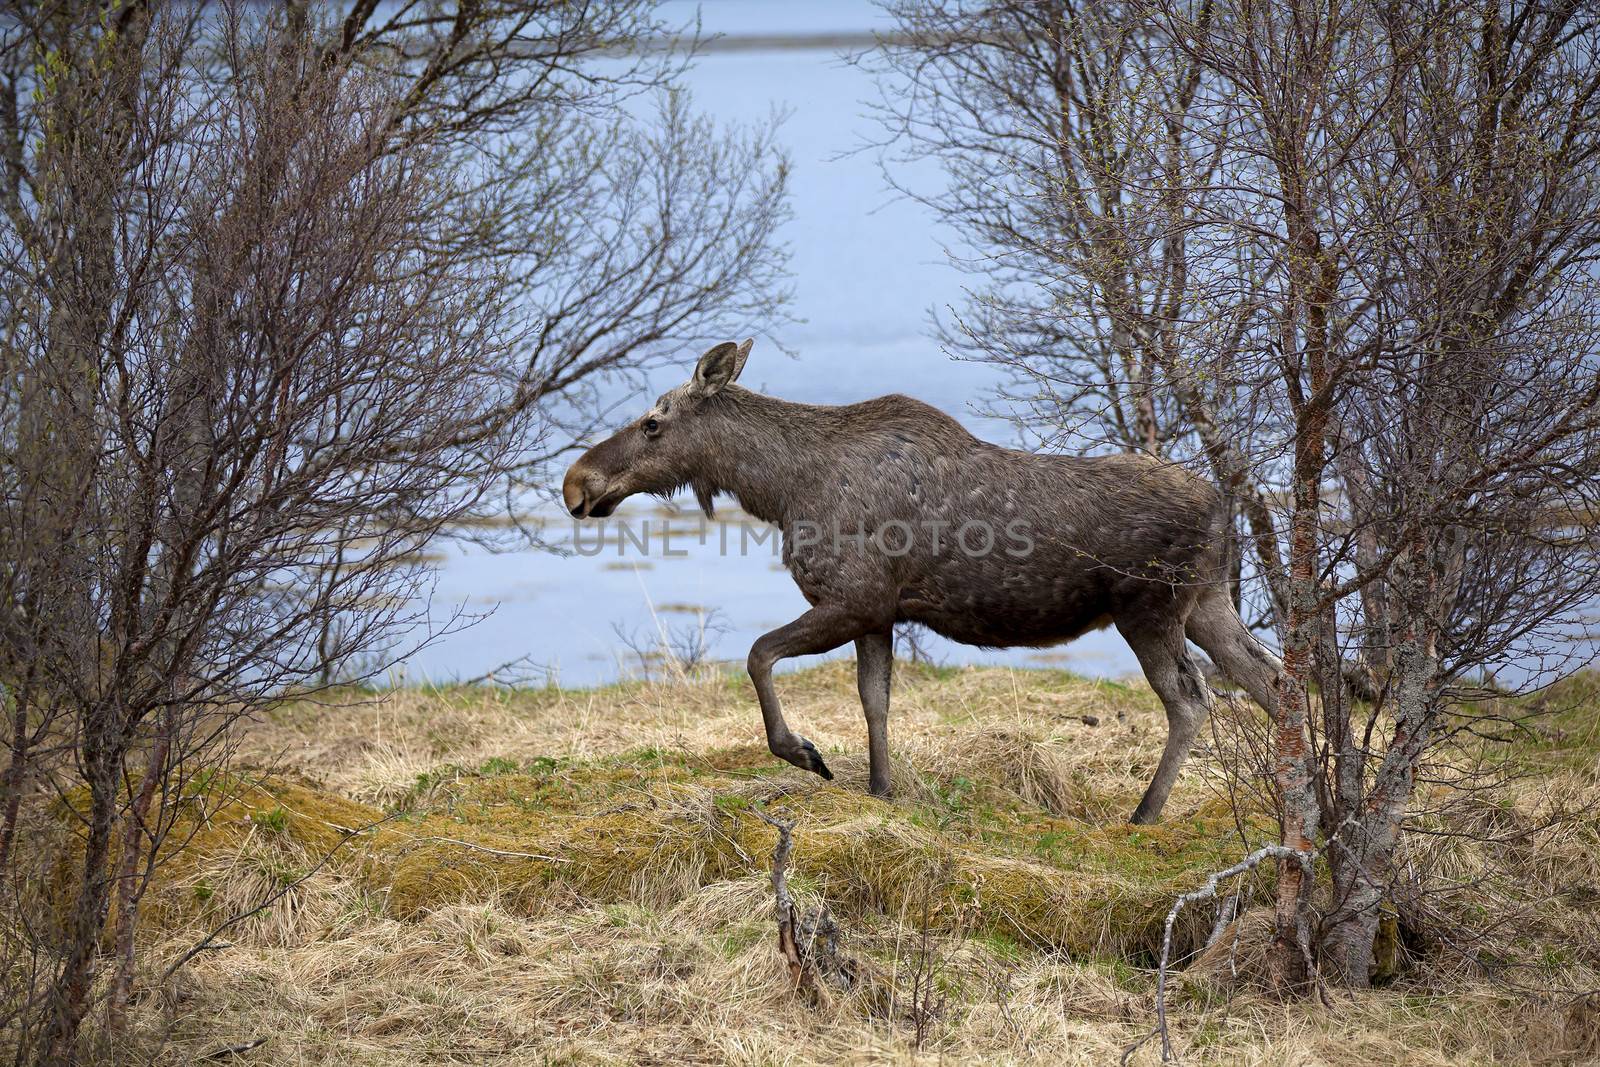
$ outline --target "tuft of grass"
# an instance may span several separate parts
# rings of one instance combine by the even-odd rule
[[[268,832],[276,834],[287,834],[289,822],[289,814],[280,806],[275,806],[269,810],[262,811],[258,810],[250,812],[250,819],[255,825]]]

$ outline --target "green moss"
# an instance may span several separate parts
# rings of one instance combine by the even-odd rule
[[[902,678],[912,678],[922,681],[942,682],[958,677],[964,668],[956,666],[940,665],[925,663],[898,663],[895,668],[901,673]]]
[[[994,955],[1004,960],[1011,961],[1020,960],[1024,955],[1024,948],[1012,938],[1004,934],[981,934],[973,935],[973,940]]]
[[[1382,906],[1372,950],[1372,972],[1370,977],[1373,984],[1382,985],[1391,982],[1399,973],[1402,964],[1398,914],[1393,905],[1386,901]]]
[[[1511,728],[1497,727],[1493,736],[1479,740],[1489,755],[1507,759],[1517,769],[1542,775],[1558,770],[1588,771],[1600,758],[1600,718],[1593,710],[1600,705],[1600,671],[1588,670],[1571,676],[1537,694],[1500,703],[1491,708],[1479,709],[1474,704],[1463,707],[1467,711],[1490,711],[1500,720],[1514,720]]]
[[[719,948],[726,958],[734,958],[758,943],[775,940],[771,923],[760,923],[750,922],[733,927],[723,934],[719,940]]]

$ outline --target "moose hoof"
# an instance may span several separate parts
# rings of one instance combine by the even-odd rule
[[[797,766],[816,773],[826,780],[832,780],[834,776],[811,741],[802,739],[799,755],[791,761]]]

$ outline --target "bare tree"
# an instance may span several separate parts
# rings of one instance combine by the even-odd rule
[[[783,211],[784,171],[765,132],[721,138],[670,87],[676,59],[600,52],[659,29],[645,4],[491,3],[444,14],[434,5],[358,3],[333,22],[303,3],[268,10],[156,3],[19,5],[6,23],[0,59],[0,675],[10,722],[0,856],[22,931],[41,888],[16,860],[25,799],[54,797],[77,817],[62,935],[27,942],[43,963],[4,1009],[39,1063],[69,1062],[84,1052],[79,1034],[101,990],[107,995],[105,1040],[115,1040],[130,992],[139,899],[177,824],[172,801],[226,754],[229,726],[287,690],[331,678],[358,656],[386,655],[423,620],[421,547],[518,489],[581,420],[597,380],[669,355],[677,338],[771,310],[783,261],[771,238]],[[630,94],[665,91],[655,124],[629,118]],[[112,978],[97,985],[108,922]]]
[[[1332,906],[1323,918],[1329,967],[1345,982],[1365,984],[1381,898],[1389,892],[1399,840],[1423,754],[1452,727],[1447,709],[1460,698],[1483,695],[1477,679],[1497,671],[1521,687],[1549,680],[1573,664],[1562,648],[1582,609],[1599,594],[1592,515],[1600,482],[1600,300],[1590,263],[1600,248],[1600,74],[1600,22],[1575,4],[1508,13],[1494,6],[1450,5],[1429,14],[1377,8],[1368,46],[1373,55],[1363,110],[1378,119],[1351,161],[1363,178],[1346,197],[1389,225],[1340,246],[1363,255],[1384,284],[1371,287],[1372,337],[1356,355],[1363,363],[1336,420],[1332,450],[1350,528],[1327,549],[1333,586],[1360,585],[1345,630],[1380,673],[1379,699],[1360,713],[1327,678],[1336,647],[1320,652],[1325,730],[1317,771],[1333,880]]]
[[[1520,663],[1533,685],[1567,665],[1547,656],[1597,590],[1591,502],[1600,476],[1594,256],[1600,246],[1595,61],[1600,31],[1584,5],[1441,4],[1418,10],[1375,3],[950,4],[930,0],[892,5],[905,38],[885,49],[890,131],[950,163],[955,193],[932,201],[1001,284],[977,293],[957,346],[1021,370],[1036,414],[1080,440],[1203,459],[1242,508],[1252,567],[1283,650],[1272,768],[1285,848],[1297,856],[1327,851],[1333,882],[1317,894],[1297,858],[1280,863],[1276,964],[1283,989],[1303,987],[1311,946],[1338,981],[1365,984],[1372,937],[1425,759],[1457,719],[1451,708],[1483,671]]]
[[[1275,771],[1287,845],[1308,850],[1320,838],[1330,857],[1333,893],[1317,932],[1324,963],[1340,982],[1365,985],[1379,911],[1418,774],[1459,680],[1567,631],[1576,609],[1596,595],[1593,530],[1554,517],[1584,513],[1599,473],[1595,328],[1600,319],[1589,263],[1600,244],[1594,156],[1600,131],[1593,70],[1600,26],[1576,4],[1509,13],[1494,5],[1446,5],[1425,12],[1364,5],[1242,5],[1202,18],[1167,10],[1184,53],[1205,65],[1238,120],[1226,138],[1244,162],[1222,184],[1243,192],[1210,201],[1231,209],[1202,221],[1261,241],[1274,268],[1263,275],[1275,374],[1261,378],[1289,416],[1288,605],[1280,630],[1284,652]],[[1280,870],[1277,961],[1285,984],[1297,983],[1311,893],[1295,872]],[[1360,723],[1346,681],[1341,633],[1359,648],[1378,682]],[[1320,693],[1321,741],[1308,694],[1314,680]],[[1552,677],[1535,663],[1533,681]]]

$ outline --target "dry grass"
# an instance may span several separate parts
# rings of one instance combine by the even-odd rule
[[[265,774],[198,825],[195,845],[162,881],[147,965],[153,970],[221,917],[304,875],[345,829],[392,816],[349,842],[334,861],[137,1005],[145,1036],[167,1033],[166,1060],[181,1063],[263,1035],[267,1042],[226,1062],[271,1064],[596,1063],[1108,1063],[1153,1023],[1152,958],[1169,901],[1246,850],[1209,760],[1197,756],[1156,829],[1124,824],[1158,755],[1163,727],[1157,702],[1143,687],[1081,680],[1056,672],[901,668],[891,726],[897,758],[893,803],[865,797],[864,737],[848,662],[783,678],[789,720],[826,752],[838,779],[826,784],[768,756],[748,684],[723,678],[578,692],[405,691],[330,705],[286,705],[242,738],[242,773]],[[1502,826],[1547,826],[1552,812],[1590,812],[1493,848],[1522,850],[1523,887],[1492,886],[1496,907],[1543,902],[1500,948],[1516,957],[1515,983],[1433,959],[1416,960],[1387,988],[1328,1006],[1272,1003],[1252,990],[1263,932],[1247,913],[1236,960],[1216,944],[1180,980],[1173,1023],[1184,1063],[1567,1063],[1600,1056],[1600,1001],[1528,991],[1600,986],[1595,936],[1572,936],[1595,905],[1578,884],[1599,885],[1600,736],[1577,714],[1527,753],[1540,771],[1482,813]],[[785,809],[797,822],[792,884],[804,905],[827,901],[865,978],[815,1005],[793,994],[776,951],[767,868],[775,834],[753,811]],[[1179,947],[1200,949],[1213,916],[1185,915]],[[1494,857],[1451,853],[1463,873]],[[1155,1062],[1153,1042],[1133,1062]]]

